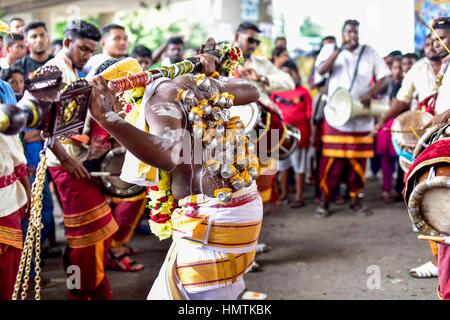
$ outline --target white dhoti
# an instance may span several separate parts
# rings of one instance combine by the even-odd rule
[[[201,300],[199,299],[234,300],[245,290],[244,274],[248,272],[254,260],[256,247],[261,227],[263,211],[262,202],[254,182],[252,186],[235,193],[230,204],[220,204],[217,199],[201,195],[190,196],[179,201],[181,208],[176,210],[172,216],[173,228],[173,242],[158,276],[151,289],[148,298],[153,300],[184,299]]]

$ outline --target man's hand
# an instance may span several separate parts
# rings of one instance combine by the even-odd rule
[[[370,108],[370,104],[372,99],[372,96],[370,92],[369,92],[365,94],[360,97],[360,100],[362,104],[363,104],[365,108]]]
[[[381,123],[377,123],[372,130],[370,134],[370,136],[375,137],[381,129],[383,125]]]
[[[434,116],[433,120],[433,124],[446,124],[448,121],[450,117],[450,109],[446,111],[445,112]]]
[[[199,59],[202,66],[201,72],[205,74],[206,75],[210,75],[214,72],[216,71],[218,63],[218,58],[210,54],[205,53],[198,55],[195,57]]]
[[[80,161],[77,160],[69,157],[66,161],[62,161],[62,165],[65,170],[73,177],[77,179],[88,179],[90,178],[90,174]]]
[[[259,82],[261,77],[258,74],[255,69],[248,67],[244,67],[239,69],[240,78],[243,78],[249,80]]]
[[[92,89],[91,96],[91,100],[89,108],[92,116],[96,120],[100,122],[104,119],[107,112],[113,111],[115,96],[113,92],[108,88],[106,81],[103,77],[99,75],[93,78],[91,82]]]

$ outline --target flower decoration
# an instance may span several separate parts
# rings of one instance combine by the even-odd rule
[[[218,49],[221,60],[219,64],[220,66],[219,70],[221,74],[229,75],[231,73],[235,70],[245,62],[241,49],[229,43],[224,42],[220,44]]]
[[[177,208],[177,203],[174,198],[171,191],[171,174],[160,169],[159,171],[160,179],[158,185],[150,187],[147,189],[149,201],[147,206],[150,210],[150,220],[149,222],[152,233],[156,235],[161,240],[162,240],[172,237],[172,223],[171,218],[173,211]]]

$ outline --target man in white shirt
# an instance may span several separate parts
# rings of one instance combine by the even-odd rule
[[[434,93],[436,82],[436,78],[441,70],[442,62],[441,58],[437,53],[433,46],[433,41],[430,35],[426,37],[424,45],[424,53],[425,57],[416,62],[411,69],[405,76],[400,89],[396,97],[392,102],[390,109],[380,120],[374,128],[373,133],[377,133],[384,124],[388,120],[413,107],[411,104],[416,97],[419,102],[419,108],[421,107],[420,101],[421,102]]]
[[[26,208],[30,206],[31,190],[28,178],[26,164],[26,160],[21,142],[18,135],[6,135],[0,133],[0,239],[0,300],[11,300],[16,277],[20,262],[22,250],[22,238],[21,219],[23,218]],[[8,84],[0,80],[0,103],[9,104],[16,104],[14,92]]]
[[[317,217],[327,217],[329,213],[329,201],[332,196],[332,192],[346,176],[351,199],[350,204],[352,211],[359,215],[368,216],[372,212],[362,204],[362,192],[364,188],[366,159],[373,157],[373,138],[368,136],[374,125],[374,117],[362,116],[351,119],[341,127],[333,127],[325,120],[322,139],[323,143],[323,155],[321,162],[320,187],[323,195],[321,204],[318,208],[316,213]],[[342,30],[343,44],[340,49],[333,45],[324,45],[316,61],[317,70],[321,75],[329,74],[328,91],[328,96],[332,95],[337,88],[348,88],[354,100],[360,100],[365,106],[369,107],[372,96],[380,92],[390,74],[390,70],[380,55],[370,46],[361,46],[359,42],[359,22],[355,20],[347,20]],[[376,82],[372,84],[375,77]]]
[[[84,70],[89,72],[89,78],[93,77],[96,69],[105,61],[112,58],[117,59],[121,59],[127,56],[128,52],[128,37],[125,29],[123,26],[116,24],[108,24],[102,28],[101,32],[102,36],[100,42],[100,46],[102,49],[102,53],[94,55],[86,64]]]

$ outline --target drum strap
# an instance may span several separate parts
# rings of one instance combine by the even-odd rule
[[[366,47],[366,45],[363,45],[359,54],[356,65],[355,69],[351,83],[349,90],[349,92],[351,92],[357,77],[360,62]]]

